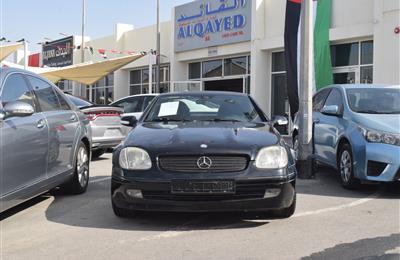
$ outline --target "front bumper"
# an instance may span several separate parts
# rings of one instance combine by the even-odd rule
[[[392,145],[377,143],[366,143],[366,147],[365,151],[366,155],[364,175],[365,179],[371,181],[387,182],[398,181],[400,180],[400,146],[396,146]],[[368,172],[368,161],[372,161],[387,164],[383,171],[377,176],[370,176]]]
[[[150,178],[143,178],[143,176],[133,177],[122,177],[115,174],[115,173],[123,170],[113,168],[113,176],[111,186],[111,194],[114,205],[120,208],[143,211],[195,212],[219,212],[242,211],[261,211],[286,208],[291,205],[295,196],[295,169],[291,174],[283,176],[267,177],[266,176],[249,178],[242,176],[235,178],[227,178],[235,181],[236,189],[234,194],[219,195],[211,194],[175,194],[171,193],[171,181],[179,177],[166,179]],[[128,195],[127,190],[140,190],[142,197]],[[179,180],[206,180],[193,174],[192,177],[179,178]],[[278,194],[270,195],[266,195],[266,190],[279,190]],[[217,175],[211,180],[227,180],[226,176]]]

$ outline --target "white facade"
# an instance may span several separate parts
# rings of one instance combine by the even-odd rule
[[[272,80],[279,81],[273,76],[280,74],[284,75],[284,71],[278,72],[273,72],[272,61],[274,53],[283,51],[284,45],[284,26],[286,1],[266,0],[254,0],[248,1],[252,6],[251,27],[251,41],[174,53],[174,9],[171,13],[172,21],[161,23],[161,63],[169,66],[169,82],[189,80],[189,63],[210,60],[234,57],[247,57],[251,65],[251,72],[247,71],[244,75],[214,77],[205,79],[201,78],[203,89],[207,80],[243,79],[244,86],[250,82],[248,90],[268,115],[277,114],[273,107],[274,93],[273,88],[285,86],[275,86]],[[330,39],[332,45],[354,43],[351,47],[358,47],[358,62],[344,66],[333,67],[338,79],[346,79],[350,82],[361,82],[364,73],[367,81],[370,77],[373,83],[394,84],[400,84],[400,34],[395,34],[395,28],[400,26],[400,0],[333,0]],[[118,24],[113,35],[87,41],[85,45],[98,49],[126,51],[147,51],[156,47],[156,25],[134,29],[132,25]],[[149,64],[149,57],[143,57],[119,70],[114,73],[113,87],[113,96],[115,100],[131,94],[130,71],[140,68],[146,69]],[[370,50],[373,45],[373,53],[371,57],[371,63],[363,64],[361,58],[364,46]],[[91,54],[87,49],[85,54],[86,60],[102,60],[101,56],[95,53]],[[75,85],[74,94],[85,95],[84,90]],[[74,55],[74,63],[79,63],[81,54],[77,50]],[[117,55],[107,52],[107,58]]]

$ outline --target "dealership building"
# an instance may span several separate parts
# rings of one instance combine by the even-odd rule
[[[231,0],[227,1],[213,0],[191,2],[171,9],[171,21],[161,23],[161,70],[160,75],[161,91],[176,91],[188,86],[192,89],[237,91],[251,94],[269,116],[289,114],[286,90],[286,76],[284,54],[284,34],[286,1],[266,0]],[[334,83],[369,83],[400,84],[400,0],[332,0],[332,17],[329,35]],[[59,87],[76,95],[83,96],[97,103],[106,103],[129,95],[155,92],[154,65],[152,76],[149,72],[150,64],[154,59],[148,55],[114,72],[92,86],[82,86],[73,82],[64,81],[59,83]],[[156,25],[140,28],[125,24],[117,24],[113,35],[96,39],[86,39],[85,61],[117,57],[123,53],[145,51],[156,48]],[[81,51],[75,49],[70,58],[73,64],[81,63]],[[73,39],[71,44],[79,45],[81,40]],[[148,88],[152,77],[153,90]]]

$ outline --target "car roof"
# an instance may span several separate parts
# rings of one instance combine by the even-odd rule
[[[248,96],[247,94],[243,93],[236,92],[222,91],[186,91],[184,92],[173,92],[160,94],[160,96],[174,96],[178,95],[182,96],[197,95],[211,95],[220,96],[227,95],[244,96]]]
[[[400,88],[400,85],[396,85],[380,84],[335,84],[333,85],[328,86],[331,87],[338,87],[344,89],[350,89],[367,88]]]
[[[114,101],[110,104],[112,104],[125,99],[135,97],[141,97],[152,96],[154,97],[159,95],[161,95],[157,93],[153,93],[151,94],[139,94],[127,96],[124,97]]]

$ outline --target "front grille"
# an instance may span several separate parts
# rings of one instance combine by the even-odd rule
[[[173,194],[169,191],[148,191],[142,190],[143,197],[146,199],[157,200],[182,201],[218,201],[235,200],[256,199],[260,199],[264,197],[265,191],[268,188],[275,187],[270,184],[266,182],[254,181],[248,181],[244,182],[236,182],[236,192],[233,194],[219,195],[221,194],[198,194],[200,195],[192,194]]]
[[[198,166],[198,161],[203,155],[198,155],[194,156],[192,155],[188,156],[159,156],[159,164],[160,168],[166,171],[179,172],[184,172],[191,173],[196,172],[200,173],[205,172],[211,172],[215,173],[222,172],[233,172],[242,171],[246,169],[248,165],[249,160],[247,156],[243,155],[204,155],[211,160],[211,166],[208,168],[203,168],[203,169]]]
[[[367,174],[369,176],[374,176],[374,177],[378,176],[383,172],[387,165],[388,164],[380,162],[374,161],[368,161],[368,165]]]

